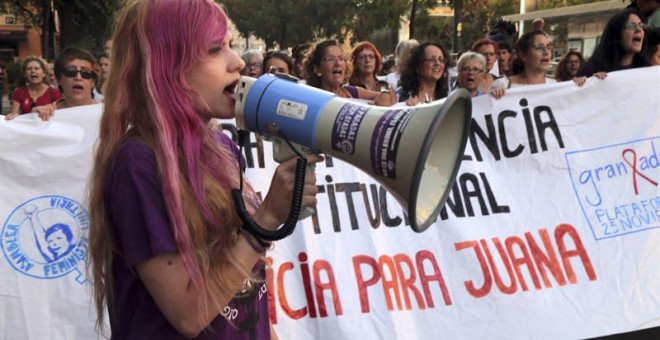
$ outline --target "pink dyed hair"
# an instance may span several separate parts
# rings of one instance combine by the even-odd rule
[[[164,198],[180,256],[193,284],[200,291],[199,302],[205,307],[209,257],[217,256],[218,249],[232,242],[231,235],[226,232],[238,227],[228,191],[238,186],[239,165],[231,151],[219,144],[216,130],[209,129],[207,119],[210,108],[199,104],[205,102],[187,85],[186,76],[196,64],[208,58],[210,45],[221,46],[228,32],[228,18],[219,5],[210,0],[141,0],[133,3],[126,8],[118,22],[113,40],[115,45],[111,57],[112,67],[107,81],[106,100],[100,126],[100,135],[90,187],[90,216],[93,227],[90,231],[90,257],[94,278],[96,307],[101,318],[104,304],[112,302],[112,262],[115,245],[103,198],[106,178],[115,153],[129,135],[138,137],[153,148],[158,164]],[[211,241],[203,239],[201,235],[212,237]]]
[[[191,271],[193,260],[192,244],[186,226],[184,212],[182,208],[177,156],[180,148],[186,156],[184,167],[187,172],[194,197],[198,202],[205,220],[217,226],[218,222],[209,209],[205,199],[204,190],[198,169],[203,166],[213,172],[213,177],[225,180],[228,187],[230,180],[220,167],[210,166],[208,158],[202,156],[204,152],[214,152],[230,168],[233,161],[226,152],[222,153],[220,149],[203,150],[199,134],[206,132],[205,141],[215,144],[215,136],[210,135],[205,123],[200,117],[199,111],[208,111],[208,109],[194,104],[203,102],[187,87],[185,76],[195,64],[207,58],[209,46],[214,43],[221,44],[224,40],[228,30],[228,19],[219,6],[211,1],[202,0],[198,1],[150,0],[146,10],[149,14],[146,18],[143,32],[145,59],[148,61],[145,72],[152,100],[151,104],[160,133],[159,144],[163,162],[162,168],[165,198],[169,209],[179,250],[194,282],[201,279],[195,270]],[[238,172],[230,174],[236,176]]]

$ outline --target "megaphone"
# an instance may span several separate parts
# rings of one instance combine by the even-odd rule
[[[418,233],[426,230],[436,219],[455,180],[466,146],[471,118],[471,97],[466,89],[455,90],[444,100],[412,107],[384,107],[372,106],[342,98],[328,92],[269,74],[265,74],[258,78],[242,76],[238,85],[235,108],[237,127],[268,137],[284,137],[292,142],[306,147],[313,153],[324,154],[340,159],[364,171],[386,188],[394,197],[407,213],[411,228]]]

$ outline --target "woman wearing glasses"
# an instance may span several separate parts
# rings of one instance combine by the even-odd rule
[[[636,11],[631,9],[627,9],[613,16],[607,23],[604,29],[601,39],[589,61],[578,71],[577,75],[589,77],[597,72],[608,72],[647,66],[649,65],[641,53],[643,46],[645,32],[644,31],[645,25],[641,19],[641,15]]]
[[[448,76],[445,66],[449,55],[446,51],[440,44],[432,42],[425,42],[414,48],[403,66],[399,83],[401,87],[399,91],[399,102],[404,102],[409,106],[417,105],[419,103],[427,103],[444,98],[448,95]]]
[[[58,56],[54,65],[56,77],[65,97],[57,103],[57,108],[61,109],[79,106],[89,105],[97,103],[92,97],[92,93],[94,89],[98,75],[98,70],[95,57],[89,52],[80,48],[69,47],[62,51]]]
[[[575,77],[577,73],[584,61],[583,57],[581,53],[576,51],[570,51],[565,54],[558,64],[555,70],[555,75],[554,77],[556,81],[564,81],[571,80]]]
[[[264,59],[263,55],[260,51],[254,50],[245,51],[241,57],[245,63],[245,67],[241,71],[241,75],[245,75],[250,77],[257,78],[263,73],[263,63]]]
[[[517,52],[518,58],[514,61],[513,68],[514,75],[508,78],[501,78],[496,80],[491,87],[490,93],[497,99],[501,98],[505,93],[508,88],[543,84],[556,83],[555,79],[546,77],[552,54],[553,47],[549,40],[547,33],[538,30],[526,33],[520,37],[516,43],[515,48]],[[582,86],[586,81],[586,77],[572,77],[577,86]],[[593,75],[604,80],[605,74],[598,73]]]
[[[372,43],[364,41],[357,44],[352,50],[351,55],[353,70],[348,82],[350,85],[363,88],[372,91],[390,93],[390,105],[397,103],[396,94],[391,87],[386,81],[379,80],[375,75],[380,71],[382,64],[382,57],[375,46]]]
[[[376,91],[384,90],[388,89],[388,85],[385,81],[380,81],[376,78],[376,74],[380,71],[382,64],[381,55],[373,44],[367,41],[356,44],[350,55],[353,68],[351,76],[349,78],[349,84],[355,86],[365,88],[369,90]]]
[[[514,75],[508,78],[501,78],[496,80],[491,87],[491,93],[497,98],[503,96],[507,88],[552,83],[557,82],[553,79],[546,77],[546,73],[549,67],[552,56],[552,51],[553,47],[546,33],[538,30],[526,33],[519,38],[515,46],[518,56],[513,66]]]
[[[29,56],[22,62],[22,68],[26,81],[26,85],[17,88],[12,96],[12,105],[10,111],[5,118],[7,121],[13,119],[19,115],[33,112],[38,114],[41,119],[46,121],[50,119],[56,109],[55,104],[62,96],[58,90],[48,85],[45,81],[47,67],[47,63],[42,59],[36,56]]]
[[[335,94],[340,97],[366,100],[376,105],[387,106],[391,105],[390,93],[386,91],[382,93],[365,89],[351,85],[346,85],[347,71],[347,64],[345,54],[340,44],[335,40],[324,40],[317,43],[311,50],[305,61],[305,72],[307,75],[306,84]]]
[[[462,54],[457,63],[458,77],[458,86],[467,89],[473,97],[479,96],[485,93],[478,87],[483,79],[482,75],[485,71],[486,67],[486,59],[482,54],[474,52],[467,52]]]
[[[644,45],[644,24],[639,13],[632,9],[628,9],[614,15],[607,23],[600,40],[593,54],[589,60],[578,72],[578,76],[584,76],[588,77],[597,72],[609,72],[647,66],[649,65],[641,54],[642,48]]]

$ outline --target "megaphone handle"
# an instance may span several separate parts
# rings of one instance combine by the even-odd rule
[[[298,220],[302,220],[307,218],[315,214],[316,213],[316,209],[314,207],[310,206],[303,206],[298,218]],[[315,170],[316,166],[315,164],[311,164],[306,166],[306,173],[313,173]]]
[[[288,143],[285,139],[277,137],[273,137],[271,141],[273,146],[273,157],[276,162],[281,163],[300,154],[311,151],[310,149],[302,145],[295,143]],[[316,213],[315,208],[310,206],[304,206],[301,211],[299,216],[299,220],[302,220],[311,216]],[[312,164],[306,167],[308,173],[312,173],[315,171],[316,165]]]
[[[292,197],[291,205],[291,209],[286,221],[282,227],[276,230],[267,230],[261,227],[250,215],[245,206],[241,189],[236,189],[232,190],[232,195],[239,217],[244,223],[242,227],[255,236],[260,239],[270,241],[275,241],[283,239],[293,233],[297,223],[301,209],[306,171],[308,170],[306,158],[298,158],[296,166],[295,180]]]

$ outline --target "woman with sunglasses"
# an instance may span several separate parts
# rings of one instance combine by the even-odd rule
[[[345,54],[341,45],[335,40],[322,40],[315,44],[311,49],[305,61],[305,74],[307,75],[306,84],[335,94],[340,97],[347,98],[352,98],[367,101],[373,104],[383,106],[391,106],[390,94],[386,91],[380,92],[372,91],[359,87],[346,84],[347,76],[347,63]]]
[[[5,118],[7,121],[13,119],[19,115],[33,112],[38,114],[41,119],[45,121],[49,120],[52,116],[56,108],[55,103],[63,97],[57,89],[50,86],[44,81],[47,75],[47,63],[42,59],[36,56],[29,56],[22,62],[22,68],[26,81],[26,85],[17,88],[12,96],[12,105],[10,111]]]
[[[55,74],[58,80],[59,85],[63,92],[64,98],[57,103],[57,108],[60,109],[93,104],[97,103],[92,96],[98,73],[96,61],[92,54],[86,50],[73,47],[68,47],[59,54],[55,62]]]
[[[250,185],[239,183],[243,165],[238,148],[229,137],[214,128],[213,119],[233,119],[237,88],[245,63],[231,48],[230,22],[220,6],[211,0],[137,0],[124,7],[115,27],[111,64],[89,192],[90,240],[89,264],[93,279],[98,327],[102,325],[107,310],[113,339],[270,339],[271,333],[265,277],[265,254],[270,242],[261,239],[243,225],[232,199],[232,190],[241,187],[247,210],[255,222],[272,231],[287,220],[294,184],[296,159],[285,161],[275,169],[270,188],[262,201]],[[315,206],[317,190],[315,174],[309,173],[305,179],[302,206]],[[322,161],[318,155],[306,155],[311,164]]]
[[[588,77],[598,72],[609,72],[640,67],[649,66],[642,53],[645,33],[644,29],[645,25],[642,20],[642,16],[636,11],[632,9],[628,9],[614,15],[607,23],[604,29],[601,39],[589,61],[584,64],[577,74],[579,76],[584,76]]]
[[[431,42],[425,42],[413,48],[402,69],[399,84],[401,86],[399,94],[399,102],[405,102],[407,106],[412,106],[422,103],[429,103],[447,97],[448,93],[448,75],[445,67],[449,57],[448,53],[439,43]]]

